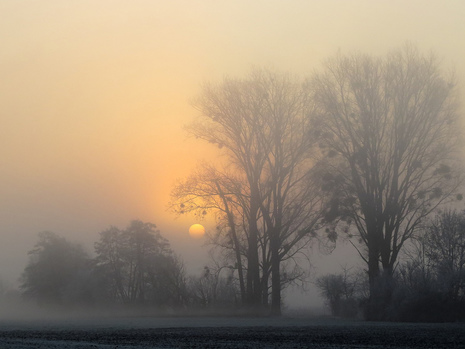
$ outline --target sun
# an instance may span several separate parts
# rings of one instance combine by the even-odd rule
[[[200,224],[194,224],[190,226],[189,231],[189,235],[194,238],[201,238],[205,233],[205,228]]]

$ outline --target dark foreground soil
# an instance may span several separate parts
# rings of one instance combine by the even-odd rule
[[[142,325],[131,328],[116,327],[82,328],[78,326],[49,326],[22,328],[18,326],[0,326],[0,349],[15,348],[73,348],[77,349],[92,348],[213,348],[448,348],[465,348],[465,324],[388,324],[356,322],[352,323],[332,323],[291,326],[279,326],[275,324],[266,326],[208,327],[201,326],[185,327],[146,328]]]

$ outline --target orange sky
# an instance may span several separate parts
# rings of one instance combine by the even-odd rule
[[[465,2],[459,1],[277,1],[202,1],[198,0],[172,1],[59,0],[29,1],[3,0],[0,4],[0,218],[0,278],[15,280],[26,263],[26,252],[35,244],[37,231],[50,230],[91,247],[99,232],[111,225],[123,227],[136,218],[155,223],[188,263],[201,263],[204,258],[192,251],[193,243],[200,252],[200,242],[188,241],[188,227],[194,220],[186,218],[175,221],[166,209],[174,179],[186,177],[201,159],[210,160],[216,151],[187,137],[182,128],[196,113],[188,103],[198,92],[200,83],[246,73],[251,66],[270,66],[300,74],[309,74],[323,60],[340,49],[344,52],[355,50],[374,53],[383,53],[411,39],[423,49],[433,49],[443,56],[446,67],[455,65],[463,85],[465,78]]]

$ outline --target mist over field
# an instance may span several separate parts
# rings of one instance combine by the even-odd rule
[[[196,1],[25,1],[3,0],[0,9],[0,348],[81,348],[204,347],[253,348],[286,347],[448,348],[464,346],[465,297],[464,114],[465,88],[465,3],[425,1],[241,1],[228,2]]]

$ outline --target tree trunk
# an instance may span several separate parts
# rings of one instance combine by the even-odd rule
[[[271,315],[281,316],[281,290],[280,267],[279,249],[279,245],[275,232],[271,237],[271,260],[272,282],[272,294]]]
[[[262,249],[262,268],[261,285],[262,303],[263,309],[268,309],[269,301],[269,278],[271,274],[270,265],[269,265],[266,257],[266,253],[265,249]]]
[[[368,243],[368,266],[369,288],[370,293],[367,306],[365,310],[365,316],[367,320],[379,320],[380,314],[382,310],[380,306],[380,288],[379,281],[380,277],[379,258],[379,253],[377,243],[374,236],[372,234]]]
[[[230,228],[233,242],[237,265],[241,296],[241,300],[242,306],[246,301],[246,291],[244,282],[243,269],[240,251],[240,246],[235,227],[234,216],[232,212],[230,211],[229,207],[228,202],[218,182],[215,182],[219,193],[223,201],[227,215],[228,220],[228,224]]]
[[[256,195],[252,195],[251,201],[250,217],[249,226],[248,249],[247,253],[248,257],[247,284],[248,305],[254,310],[258,310],[260,307],[261,294],[260,279],[260,269],[258,251],[258,230],[256,218],[258,211],[258,206],[256,198]]]
[[[377,230],[372,234],[368,245],[369,250],[368,269],[370,289],[370,295],[368,305],[366,311],[366,319],[374,321],[387,320],[388,315],[386,312],[390,304],[394,285],[393,282],[393,269],[390,263],[385,263],[384,259],[381,264],[383,269],[381,273],[380,266],[380,255],[383,251],[379,248],[384,246],[380,242],[383,238],[383,231]]]

